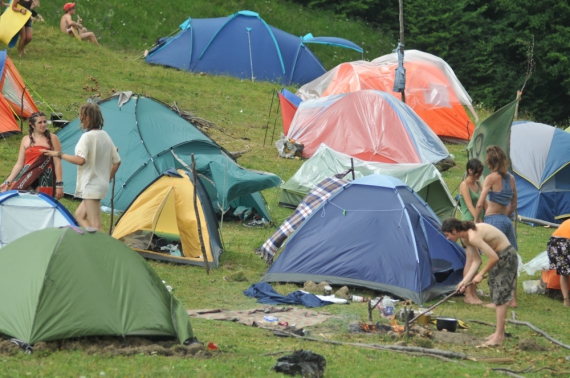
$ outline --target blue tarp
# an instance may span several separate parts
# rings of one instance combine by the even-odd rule
[[[324,74],[326,70],[318,59],[304,43],[317,43],[353,49],[362,53],[361,48],[352,42],[341,38],[333,37],[313,37],[309,35],[302,37],[295,36],[267,24],[257,13],[249,11],[241,11],[228,17],[207,19],[189,19],[180,25],[181,31],[172,37],[161,40],[160,44],[148,53],[146,61],[153,64],[158,64],[192,72],[205,72],[216,75],[229,75],[244,79],[279,82],[285,85],[304,84]]]
[[[286,296],[283,295],[276,292],[270,284],[261,282],[253,284],[246,290],[244,291],[244,295],[258,299],[256,302],[266,304],[290,304],[303,305],[310,308],[319,307],[331,304],[333,302],[323,301],[313,294],[297,291],[290,293]]]
[[[303,282],[310,280],[316,282],[325,281],[331,284],[357,286],[390,293],[396,296],[412,300],[420,304],[445,293],[453,291],[461,279],[466,256],[460,246],[447,240],[440,230],[439,219],[422,199],[400,180],[389,176],[371,175],[351,181],[316,209],[289,239],[286,246],[261,281],[266,282]]]
[[[544,124],[527,121],[518,121],[513,123],[511,130],[511,148],[510,155],[518,193],[518,199],[517,210],[519,215],[551,222],[558,223],[570,216],[570,134],[561,129]]]

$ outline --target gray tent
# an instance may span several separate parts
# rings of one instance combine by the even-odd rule
[[[355,171],[355,178],[376,174],[380,174],[392,176],[401,180],[416,192],[420,197],[426,201],[440,219],[448,217],[452,215],[455,203],[449,190],[436,167],[432,164],[427,163],[409,164],[390,164],[364,161],[352,157]],[[300,168],[286,183],[281,186],[282,191],[280,199],[280,206],[295,208],[301,202],[303,198],[313,187],[324,179],[335,175],[351,168],[351,156],[335,151],[322,143],[313,156],[304,163]],[[344,179],[351,180],[353,176],[349,174]]]

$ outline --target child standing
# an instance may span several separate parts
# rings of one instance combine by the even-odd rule
[[[106,198],[110,183],[119,167],[121,161],[117,150],[108,134],[102,130],[104,121],[98,105],[91,103],[86,103],[79,109],[79,117],[82,129],[86,131],[79,140],[75,148],[75,155],[69,155],[59,151],[42,150],[44,154],[62,159],[77,166],[77,179],[75,196],[83,200],[75,212],[76,219],[82,227],[90,227],[102,231],[102,225],[100,213],[101,199]]]

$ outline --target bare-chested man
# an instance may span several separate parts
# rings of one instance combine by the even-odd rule
[[[457,287],[459,292],[463,292],[466,285],[470,282],[477,284],[481,282],[485,274],[489,272],[489,284],[491,301],[496,305],[496,331],[487,338],[486,346],[501,345],[505,339],[504,335],[507,304],[513,297],[516,283],[518,259],[516,251],[502,231],[491,225],[480,223],[476,224],[471,221],[460,221],[454,218],[447,218],[442,225],[442,231],[448,239],[455,242],[460,238],[465,246],[466,253],[470,255],[473,260],[472,266]],[[487,264],[479,271],[482,261],[478,250],[487,256]]]
[[[63,7],[65,13],[62,17],[60,23],[60,30],[64,33],[69,35],[74,36],[72,27],[75,27],[78,31],[82,40],[88,40],[94,44],[99,45],[96,37],[93,32],[89,32],[81,23],[82,19],[78,17],[78,21],[74,22],[72,19],[72,15],[74,15],[76,11],[75,3],[66,3]]]

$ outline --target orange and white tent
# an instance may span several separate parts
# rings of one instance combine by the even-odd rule
[[[6,51],[0,51],[0,72],[1,76],[0,83],[2,94],[16,114],[20,117],[27,118],[33,113],[39,111],[30,94],[30,93],[18,71],[13,63],[6,53]]]
[[[470,97],[448,64],[440,58],[430,54],[416,50],[406,50],[404,58],[404,67],[406,71],[406,104],[416,112],[440,138],[455,141],[467,142],[471,137],[475,127],[464,109],[465,105],[472,113],[477,121],[477,116],[472,106]],[[371,62],[361,61],[342,63],[320,77],[303,86],[297,91],[297,95],[304,100],[337,94],[372,89],[390,93],[400,99],[401,94],[392,91],[394,83],[395,71],[398,64],[398,58],[396,52],[377,58]]]

